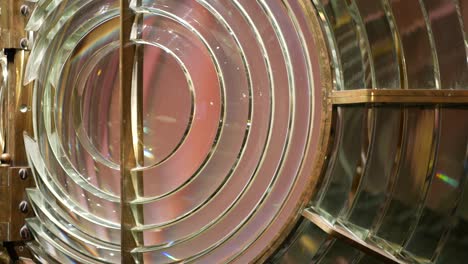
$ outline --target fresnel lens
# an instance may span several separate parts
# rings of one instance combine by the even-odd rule
[[[468,27],[468,0],[52,0],[0,0],[0,162],[0,192],[6,200],[0,201],[1,262],[76,263],[457,263],[467,258],[468,194],[464,193],[468,171],[468,42],[464,27]]]

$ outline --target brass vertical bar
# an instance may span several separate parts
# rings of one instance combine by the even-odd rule
[[[11,160],[8,165],[4,164],[0,167],[1,188],[0,193],[5,201],[1,206],[5,213],[1,222],[7,220],[8,224],[7,230],[5,230],[5,225],[1,225],[0,240],[7,241],[20,241],[25,238],[20,236],[20,230],[23,226],[25,217],[32,217],[31,210],[21,212],[18,207],[21,202],[27,200],[25,194],[25,189],[34,185],[32,177],[28,177],[20,178],[20,171],[24,170],[28,175],[32,174],[27,169],[28,163],[25,150],[23,136],[23,132],[33,135],[31,106],[32,104],[32,85],[23,86],[23,80],[25,65],[29,55],[27,51],[16,49],[8,49],[7,53],[8,61],[7,65],[8,71],[8,82],[7,80],[5,99],[6,114],[1,118],[6,118],[5,122],[6,142],[4,151],[9,154]]]
[[[121,112],[122,121],[121,130],[121,147],[120,151],[121,173],[121,249],[122,263],[135,263],[131,251],[138,245],[132,234],[132,229],[136,224],[135,219],[132,214],[131,203],[136,197],[134,185],[132,178],[132,169],[137,166],[136,154],[133,144],[132,121],[132,95],[133,73],[134,62],[137,51],[135,45],[130,45],[130,37],[135,16],[134,12],[129,8],[130,0],[120,0],[120,64],[119,68],[120,80]]]
[[[332,91],[328,96],[333,105],[361,104],[368,103],[372,104],[377,103],[402,104],[429,104],[433,105],[438,104],[464,104],[468,103],[468,90],[434,89],[358,89],[356,90],[336,91]]]
[[[12,165],[17,167],[22,166],[28,166],[27,158],[23,140],[23,133],[24,131],[31,135],[33,134],[32,123],[32,114],[31,110],[32,100],[32,85],[23,86],[23,80],[25,65],[29,55],[29,52],[22,50],[10,50],[12,59],[9,63],[9,76],[7,101],[7,139],[6,152],[11,155]]]
[[[6,148],[6,140],[7,114],[6,108],[7,98],[8,76],[8,65],[7,58],[4,54],[4,50],[0,50],[0,154],[3,154]],[[7,162],[6,160],[1,162]]]

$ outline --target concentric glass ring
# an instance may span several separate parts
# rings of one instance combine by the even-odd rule
[[[133,69],[134,82],[131,101],[131,116],[132,144],[138,165],[130,171],[137,197],[130,203],[135,225],[132,230],[137,247],[132,252],[136,262],[155,263],[168,263],[180,261],[195,261],[203,263],[236,262],[245,263],[262,257],[279,235],[293,227],[299,211],[307,202],[311,192],[312,173],[322,139],[322,118],[326,118],[326,104],[323,100],[322,72],[319,66],[320,53],[316,41],[318,25],[312,5],[307,1],[283,1],[277,0],[193,1],[146,0],[132,2],[130,7],[135,16],[130,43],[138,52]],[[37,30],[37,40],[33,48],[26,78],[35,82],[34,113],[34,138],[26,138],[30,161],[34,168],[39,190],[29,192],[39,219],[30,221],[30,227],[41,242],[49,246],[31,247],[58,261],[113,262],[120,258],[120,164],[122,155],[120,133],[122,127],[118,68],[119,64],[119,18],[118,1],[41,1],[33,14],[28,28]],[[82,241],[93,246],[71,247],[66,245],[71,241]]]

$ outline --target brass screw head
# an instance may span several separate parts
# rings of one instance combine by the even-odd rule
[[[29,45],[29,42],[27,38],[22,38],[20,41],[20,47],[23,49],[27,49]]]
[[[20,7],[20,11],[23,16],[28,16],[29,14],[29,6],[25,5],[23,5]]]
[[[27,226],[25,224],[20,230],[20,235],[22,239],[29,239],[30,237],[30,232]]]
[[[26,180],[28,177],[28,170],[26,169],[20,169],[18,173],[20,177],[21,180]]]
[[[19,210],[23,213],[27,213],[29,209],[29,206],[27,201],[22,201],[19,205]]]

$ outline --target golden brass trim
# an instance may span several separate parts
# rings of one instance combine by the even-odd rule
[[[359,104],[369,103],[373,104],[378,103],[403,104],[468,104],[468,90],[446,90],[424,89],[357,89],[359,90],[333,91],[329,94],[329,101],[334,105]]]
[[[302,215],[307,219],[317,226],[323,231],[333,237],[340,240],[345,242],[369,255],[373,256],[385,263],[397,263],[401,264],[406,263],[403,261],[396,258],[390,254],[381,249],[362,240],[358,238],[349,232],[345,229],[338,226],[334,226],[330,224],[325,220],[317,214],[313,212],[308,209],[303,211]]]
[[[27,210],[27,214],[22,212],[17,208],[21,202],[27,200],[25,189],[34,186],[34,182],[31,171],[28,167],[28,162],[22,132],[33,135],[32,122],[32,114],[31,110],[33,89],[32,84],[24,86],[23,83],[24,69],[29,56],[29,52],[24,50],[16,49],[11,49],[8,54],[9,58],[7,65],[8,71],[8,77],[5,95],[5,105],[6,109],[4,117],[5,134],[6,140],[2,163],[0,167],[0,193],[4,201],[0,204],[0,208],[4,213],[0,221],[0,241],[20,241],[24,239],[20,234],[20,230],[25,224],[25,218],[33,216],[32,210]]]
[[[134,82],[133,78],[135,62],[139,63],[141,59],[139,55],[139,50],[136,45],[131,45],[130,38],[132,29],[136,16],[134,12],[130,7],[130,0],[120,0],[120,65],[119,72],[120,78],[121,116],[122,118],[120,152],[121,186],[121,263],[136,263],[132,252],[138,245],[137,237],[133,235],[132,230],[137,224],[132,210],[131,203],[137,198],[136,187],[139,184],[133,181],[132,171],[137,165],[140,150],[134,148],[134,136],[140,137],[142,134],[134,135],[132,129],[132,108],[134,105],[132,102],[132,91],[134,84],[137,91],[137,96],[142,98],[142,88],[141,81]],[[136,114],[141,115],[141,103]],[[141,0],[137,0],[136,6],[141,4]],[[139,66],[136,70],[142,70]],[[141,71],[136,73],[140,75]],[[136,148],[140,147],[139,143]]]
[[[9,74],[7,89],[7,100],[6,140],[6,153],[10,154],[12,166],[28,166],[28,162],[23,137],[23,132],[25,132],[29,135],[33,135],[32,120],[32,113],[31,108],[32,104],[33,90],[32,83],[25,86],[23,85],[24,73],[27,61],[29,57],[29,52],[22,50],[15,50],[13,62],[8,62],[8,76]]]

